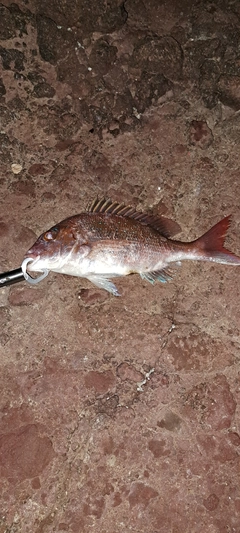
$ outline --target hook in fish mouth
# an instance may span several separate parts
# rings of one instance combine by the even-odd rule
[[[34,285],[38,283],[48,275],[49,271],[48,269],[42,269],[38,271],[43,273],[37,278],[32,278],[26,271],[28,263],[33,262],[33,263],[37,262],[40,257],[40,256],[35,257],[37,258],[33,258],[29,257],[24,259],[21,266],[22,270],[25,280]]]

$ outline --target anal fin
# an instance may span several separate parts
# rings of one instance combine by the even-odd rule
[[[180,265],[181,267],[181,262],[180,261],[173,263],[172,264],[160,270],[148,272],[144,272],[140,273],[141,278],[146,280],[153,284],[157,281],[164,283],[168,281],[172,280],[176,270]]]
[[[119,293],[117,288],[114,283],[107,278],[108,277],[101,276],[91,275],[93,276],[88,276],[87,279],[93,283],[93,284],[102,289],[104,289],[109,292],[115,296],[120,296],[120,293]]]

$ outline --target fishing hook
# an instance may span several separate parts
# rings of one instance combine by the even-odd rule
[[[37,261],[39,259],[39,255],[36,259],[30,258],[25,258],[22,263],[21,267],[25,280],[34,285],[38,283],[42,280],[48,275],[49,271],[50,270],[44,269],[42,269],[38,271],[43,272],[38,278],[33,278],[28,274],[26,270],[28,263]]]

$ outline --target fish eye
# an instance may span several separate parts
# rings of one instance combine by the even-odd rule
[[[55,227],[45,233],[43,236],[44,240],[48,241],[53,240],[57,237],[58,232],[58,228]]]

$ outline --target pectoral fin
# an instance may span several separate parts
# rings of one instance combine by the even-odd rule
[[[112,281],[111,281],[107,278],[103,276],[99,276],[91,275],[93,276],[88,276],[87,279],[93,283],[93,284],[102,289],[104,289],[109,292],[115,296],[120,296],[120,293],[119,293],[117,288]]]

